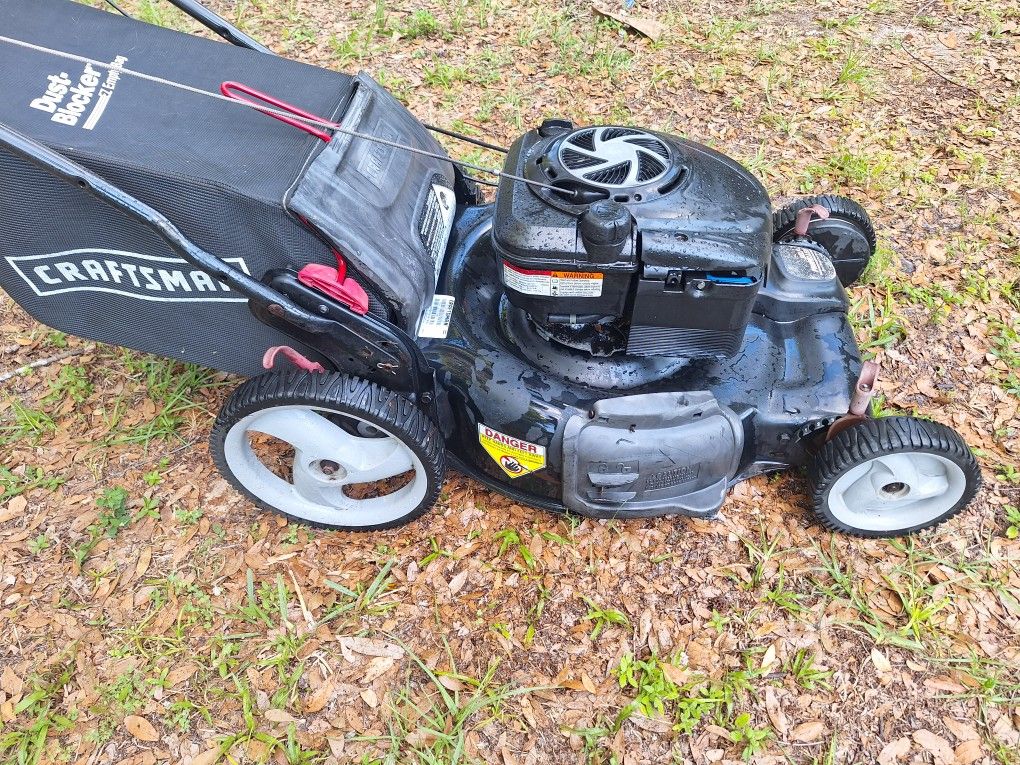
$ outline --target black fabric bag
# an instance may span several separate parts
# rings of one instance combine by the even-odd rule
[[[335,263],[336,236],[355,220],[358,232],[372,231],[371,207],[336,204],[329,181],[317,176],[316,193],[331,208],[325,213],[307,200],[300,216],[314,219],[314,230],[288,209],[289,201],[325,143],[312,135],[248,108],[0,41],[0,122],[59,151],[163,213],[194,243],[259,279],[270,269]],[[72,334],[244,374],[256,374],[267,346],[287,343],[315,358],[315,353],[256,321],[243,298],[179,260],[151,231],[77,189],[0,149],[0,285],[37,320]],[[138,71],[216,93],[225,80],[239,81],[328,119],[341,121],[356,88],[351,76],[148,25],[65,0],[0,0],[0,35]],[[388,313],[412,331],[422,302],[430,297],[434,282],[393,279],[384,289],[365,276],[361,264],[373,264],[369,275],[425,270],[406,266],[409,258],[424,262],[429,258],[424,245],[405,233],[373,243],[363,234],[353,238],[360,250],[344,254],[354,275],[371,294],[384,299]],[[432,159],[432,169],[414,163],[415,177],[396,176],[416,201],[435,175],[453,175],[450,164]],[[406,218],[373,225],[376,231],[416,230],[422,202],[398,200],[388,213]],[[409,115],[419,142],[439,147]],[[404,156],[386,160],[395,169],[411,167]],[[365,154],[360,139],[345,151]],[[337,188],[360,186],[338,176]],[[343,173],[359,172],[357,163],[347,162]]]

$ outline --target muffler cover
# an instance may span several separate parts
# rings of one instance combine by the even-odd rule
[[[730,481],[738,469],[743,443],[743,426],[738,416],[729,408],[721,406],[710,392],[667,392],[618,397],[597,402],[588,416],[574,415],[565,426],[563,448],[563,504],[570,510],[584,515],[602,517],[680,514],[702,517],[715,515],[722,503]]]

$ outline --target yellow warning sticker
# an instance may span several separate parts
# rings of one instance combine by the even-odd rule
[[[509,477],[516,478],[544,468],[546,464],[546,450],[544,446],[519,439],[492,429],[480,423],[478,427],[479,441],[486,452],[490,455]]]

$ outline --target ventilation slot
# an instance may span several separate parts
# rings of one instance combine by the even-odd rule
[[[569,169],[581,169],[603,164],[603,160],[597,157],[586,155],[569,148],[564,148],[560,156],[563,165]]]
[[[637,183],[644,183],[652,180],[660,176],[666,169],[666,165],[649,154],[642,153],[638,155],[638,164]]]
[[[672,180],[660,187],[657,190],[660,195],[664,195],[669,193],[679,186],[682,181],[686,178],[687,172],[687,168],[681,168],[679,172],[672,178]]]
[[[669,152],[665,145],[658,139],[648,136],[640,136],[642,137],[628,138],[625,142],[637,145],[649,151],[653,152],[665,160],[669,160]]]
[[[583,177],[587,180],[593,183],[607,185],[620,185],[627,179],[631,166],[631,162],[627,161],[584,174]]]
[[[621,127],[611,127],[603,129],[600,140],[607,141],[628,136],[641,136],[646,135],[640,131]]]
[[[595,129],[579,131],[568,138],[567,142],[589,151],[594,151],[595,147],[594,140]]]

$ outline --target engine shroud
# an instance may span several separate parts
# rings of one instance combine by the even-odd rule
[[[574,127],[565,121],[551,120],[521,137],[510,149],[505,169],[543,184],[539,187],[503,178],[497,193],[492,240],[509,303],[526,313],[548,338],[578,347],[571,339],[589,337],[620,337],[616,353],[694,358],[731,356],[739,347],[770,256],[772,218],[769,196],[757,179],[736,162],[702,145],[657,132],[621,126]]]

